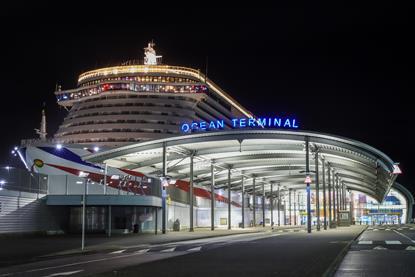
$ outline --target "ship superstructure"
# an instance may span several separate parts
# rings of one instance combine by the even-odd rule
[[[98,69],[86,72],[79,76],[77,88],[68,90],[59,90],[55,92],[58,104],[70,110],[54,137],[55,141],[64,144],[93,144],[99,146],[117,147],[127,144],[173,136],[181,134],[180,123],[187,122],[224,118],[227,128],[231,128],[231,118],[240,116],[251,117],[250,113],[198,70],[186,67],[165,65],[160,64],[161,56],[157,55],[152,42],[144,49],[145,53],[144,64],[124,65]]]

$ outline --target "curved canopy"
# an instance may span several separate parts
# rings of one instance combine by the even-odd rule
[[[240,190],[243,175],[245,190],[250,193],[254,178],[256,184],[263,184],[266,194],[270,191],[270,184],[274,183],[280,185],[282,189],[305,189],[306,163],[306,140],[309,140],[309,167],[312,181],[311,186],[315,188],[316,158],[317,152],[320,188],[322,183],[322,168],[323,162],[325,167],[325,182],[328,182],[328,170],[330,170],[331,182],[332,186],[336,178],[348,189],[364,192],[381,202],[389,190],[396,177],[393,173],[394,163],[388,156],[376,149],[364,143],[336,136],[311,132],[295,131],[261,130],[233,130],[227,131],[188,135],[134,144],[87,156],[85,159],[91,162],[106,163],[111,166],[133,170],[152,176],[161,176],[163,172],[163,149],[166,149],[166,159],[167,175],[175,179],[190,180],[190,155],[194,156],[193,182],[199,185],[211,185],[211,164],[214,163],[215,181],[216,188],[228,187],[228,172],[230,171],[231,189]]]

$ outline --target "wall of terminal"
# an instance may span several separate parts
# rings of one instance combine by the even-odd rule
[[[67,225],[66,217],[67,209],[64,207],[59,207],[52,209],[45,204],[45,195],[35,193],[7,190],[5,189],[0,191],[0,234],[6,234],[27,233],[53,231],[65,230]]]

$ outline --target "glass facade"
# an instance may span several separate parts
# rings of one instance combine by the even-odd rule
[[[405,197],[401,193],[392,188],[382,203],[379,203],[371,197],[357,192],[353,193],[353,213],[352,217],[355,221],[355,224],[375,225],[390,224],[401,224],[406,223],[408,202]]]

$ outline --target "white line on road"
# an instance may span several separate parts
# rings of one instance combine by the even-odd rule
[[[118,256],[113,257],[109,258],[104,258],[79,262],[67,264],[55,266],[46,267],[44,268],[40,268],[29,270],[22,272],[13,272],[13,274],[17,274],[34,272],[43,271],[47,270],[52,269],[67,267],[78,265],[86,264],[91,263],[109,260],[111,260],[129,257],[132,256],[140,254],[138,253],[132,253],[134,254],[129,254]]]
[[[67,276],[75,274],[84,271],[82,270],[75,270],[77,271],[73,271],[63,272],[55,273],[45,276],[46,277],[61,276]]]
[[[201,246],[197,246],[199,247],[192,248],[187,250],[188,252],[199,251],[201,250]]]
[[[172,247],[172,248],[165,249],[159,252],[173,252],[174,251],[176,247]]]
[[[393,231],[401,236],[402,236],[409,240],[413,243],[415,243],[415,241],[413,240],[409,237],[404,234],[402,234],[402,233],[395,230],[393,230]]]
[[[387,250],[387,248],[381,246],[377,246],[372,249],[376,250]]]
[[[135,256],[140,255],[151,249],[149,249],[144,252],[139,251],[132,253],[121,255],[103,258],[91,260],[72,263],[47,267],[32,269],[24,271],[9,273],[4,274],[0,274],[0,276],[8,276],[16,274],[28,274],[28,273],[44,271],[48,270],[68,267],[81,265],[93,263],[118,259]],[[243,239],[239,239],[231,242],[240,242],[253,240],[271,237],[283,235],[281,234],[273,234],[265,236],[242,238],[247,235],[253,235],[251,234],[238,234],[236,235],[228,236],[225,238],[229,241],[224,244],[230,243],[228,238],[234,238],[238,237]],[[206,238],[193,240],[193,243],[196,241],[207,241],[207,237]],[[225,239],[222,237],[218,237],[210,240],[218,240],[221,242],[218,238]],[[172,243],[167,243],[163,245],[174,244]],[[191,243],[192,241],[186,241],[186,243]],[[257,235],[257,233],[254,234]]]
[[[135,252],[135,253],[139,253],[140,254],[148,252],[150,249],[151,248],[146,248],[148,249],[142,249]]]
[[[362,240],[357,243],[359,244],[371,244],[374,242],[372,241],[364,241]]]
[[[400,241],[396,240],[386,240],[385,243],[389,245],[396,244],[394,245],[398,244],[402,244]]]
[[[121,250],[119,250],[109,253],[110,254],[120,254],[124,252],[125,251],[127,250],[125,249]]]

